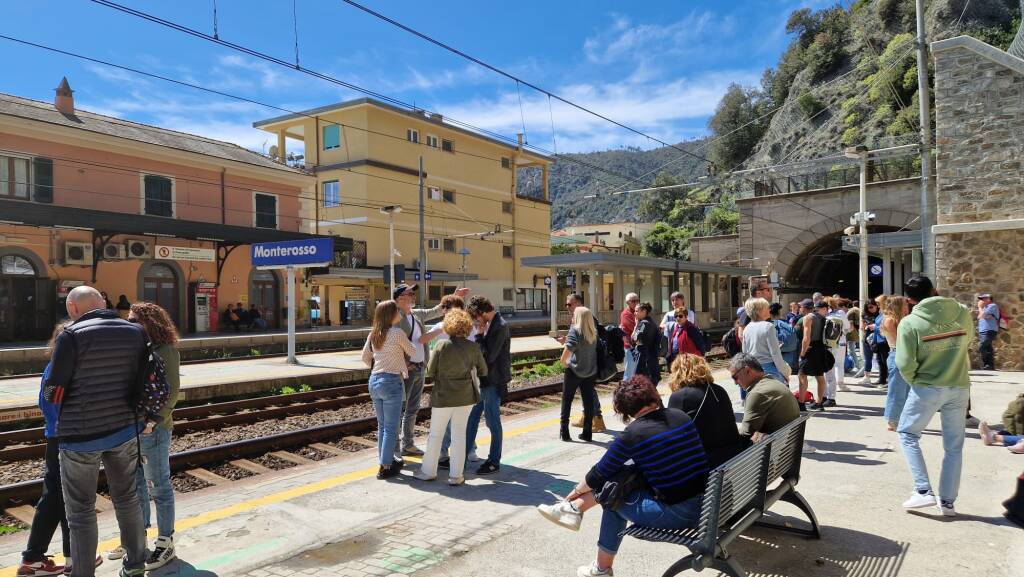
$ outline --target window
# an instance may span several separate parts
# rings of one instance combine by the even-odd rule
[[[502,211],[503,213],[512,214],[513,210],[513,206],[512,202],[508,201],[504,201],[500,204],[502,204]]]
[[[454,151],[454,146],[453,141],[446,139],[442,139],[441,147],[443,151],[453,153]]]
[[[324,150],[340,149],[340,125],[330,125],[322,127],[323,147]]]
[[[455,192],[452,190],[443,190],[442,195],[444,203],[445,202],[451,203],[455,203]]]
[[[548,306],[549,290],[544,288],[534,289],[533,288],[525,289],[516,289],[516,298],[515,309],[526,311],[547,310]]]
[[[323,197],[322,201],[325,208],[340,206],[340,185],[339,181],[335,180],[324,182],[322,187]]]
[[[419,134],[418,130],[414,129],[407,129],[407,141],[414,143],[419,143]]]
[[[437,187],[428,187],[428,199],[435,201],[441,201],[442,197],[440,189]]]
[[[437,238],[428,238],[427,241],[428,249],[432,251],[441,251],[441,239]]]
[[[502,297],[503,301],[512,301],[513,299],[513,290],[509,288],[504,288],[506,289],[503,289]]]
[[[144,214],[152,216],[169,217],[174,217],[174,188],[172,179],[165,176],[145,175],[143,179],[144,183]]]
[[[276,195],[261,193],[254,193],[254,225],[258,228],[265,228],[276,229],[278,225],[277,220],[277,199]]]
[[[427,146],[434,148],[438,148],[438,137],[431,135],[427,135],[426,142]]]
[[[29,166],[30,160],[26,158],[21,158],[4,156],[0,156],[0,196],[11,197],[19,199],[28,199],[28,192],[30,187]]]
[[[505,246],[502,246],[502,254],[504,258],[512,258],[512,246],[507,245],[503,245]]]
[[[504,169],[511,169],[511,162],[510,158],[506,157],[502,157],[501,160],[501,167]]]
[[[439,301],[442,297],[442,285],[430,285],[428,288],[428,300],[433,301]]]
[[[7,255],[0,258],[0,275],[11,276],[36,276],[36,270],[29,260],[21,256],[15,255]]]
[[[443,248],[444,252],[448,252],[452,253],[456,252],[456,244],[455,239],[443,239]]]

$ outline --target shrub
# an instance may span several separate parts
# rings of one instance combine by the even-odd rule
[[[810,118],[815,116],[825,109],[824,104],[809,92],[805,92],[799,97],[797,102],[805,117]]]
[[[850,127],[845,130],[842,136],[842,142],[844,146],[853,146],[860,143],[861,137],[860,129],[857,127]]]

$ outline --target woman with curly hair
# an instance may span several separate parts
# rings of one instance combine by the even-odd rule
[[[445,316],[442,325],[443,331],[449,338],[440,342],[429,360],[426,376],[434,381],[431,397],[431,422],[427,445],[420,470],[414,475],[417,479],[428,481],[436,479],[438,462],[445,433],[451,421],[450,471],[448,483],[453,486],[464,484],[463,472],[466,458],[466,444],[467,422],[472,409],[480,400],[479,377],[487,376],[487,365],[479,346],[467,339],[474,325],[468,313],[460,309],[450,309]]]
[[[175,506],[173,489],[171,485],[169,459],[173,422],[172,413],[178,398],[180,387],[180,356],[175,346],[179,339],[179,335],[167,312],[161,307],[152,303],[141,302],[130,305],[128,320],[143,327],[156,351],[164,362],[170,394],[166,403],[160,413],[161,419],[159,425],[148,421],[140,439],[142,467],[137,473],[137,490],[146,527],[151,527],[150,496],[155,503],[158,532],[157,538],[146,562],[146,569],[151,570],[164,566],[175,558],[174,542]]]
[[[883,300],[882,310],[883,320],[878,330],[890,345],[887,361],[888,371],[888,385],[884,413],[889,431],[895,431],[899,423],[903,408],[906,403],[911,387],[901,375],[898,367],[895,362],[896,356],[897,331],[900,321],[909,314],[909,303],[905,297],[893,295],[887,297]]]
[[[683,410],[694,423],[708,457],[710,467],[714,468],[727,461],[740,452],[742,446],[730,398],[724,388],[714,383],[710,367],[703,357],[692,354],[685,354],[675,357],[668,380],[672,393],[668,402],[668,407]]]
[[[701,500],[709,470],[708,462],[691,419],[681,410],[663,407],[656,386],[646,377],[639,375],[618,385],[613,395],[613,409],[628,423],[622,434],[611,443],[606,453],[579,484],[561,501],[555,504],[538,506],[539,513],[548,520],[572,530],[579,530],[584,512],[598,505],[599,496],[608,481],[623,479],[628,460],[633,462],[633,470],[641,480],[630,488],[620,504],[612,503],[601,495],[602,514],[596,562],[576,570],[579,577],[611,576],[615,556],[623,538],[621,534],[629,521],[644,526],[666,529],[682,529],[694,527],[699,521]]]

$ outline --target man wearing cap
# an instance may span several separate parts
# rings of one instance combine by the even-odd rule
[[[978,318],[979,353],[983,370],[995,370],[995,364],[993,343],[998,334],[998,323],[1001,315],[998,306],[994,302],[991,294],[986,293],[978,295],[977,320]]]
[[[391,296],[397,303],[402,319],[399,327],[409,338],[416,350],[416,354],[407,359],[408,365],[408,376],[404,381],[405,403],[403,411],[403,427],[400,446],[401,456],[421,456],[424,452],[414,445],[414,429],[421,402],[424,384],[423,370],[429,359],[429,348],[420,341],[420,337],[427,333],[423,324],[443,316],[444,312],[440,305],[429,309],[413,309],[417,296],[418,285],[398,284]],[[456,296],[465,297],[469,292],[469,288],[458,288],[455,292]]]
[[[824,410],[824,402],[826,382],[824,375],[834,367],[835,359],[824,342],[824,334],[825,316],[828,311],[828,305],[823,301],[815,303],[810,299],[804,299],[800,304],[804,316],[802,320],[802,338],[799,363],[799,399],[802,403],[808,388],[808,376],[815,376],[817,383],[817,403],[807,408],[820,410]]]

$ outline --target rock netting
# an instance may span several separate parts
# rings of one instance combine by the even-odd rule
[[[1022,219],[1024,214],[1024,61],[999,53],[986,55],[963,44],[935,52],[936,137],[937,151],[937,208],[939,224],[976,223]],[[1001,331],[995,345],[997,367],[1024,370],[1024,318],[1021,304],[1024,299],[1024,229],[1003,226],[1001,230],[988,230],[936,235],[936,278],[939,291],[974,308],[977,293],[992,293],[1004,314],[1015,317],[1008,331]],[[978,367],[976,339],[971,356]]]

